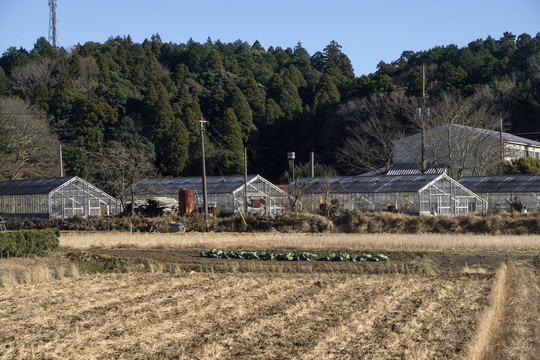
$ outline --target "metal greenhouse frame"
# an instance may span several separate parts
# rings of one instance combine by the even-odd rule
[[[233,214],[239,211],[244,212],[245,205],[244,184],[244,176],[238,175],[228,176],[207,176],[207,206],[217,208],[221,214]],[[277,215],[283,213],[289,205],[289,198],[288,194],[259,175],[248,175],[247,188],[248,212],[266,215]],[[149,179],[135,185],[135,199],[140,200],[156,197],[166,197],[178,200],[179,192],[183,188],[195,191],[195,207],[199,209],[203,207],[202,182],[202,177],[185,177],[177,178]],[[131,198],[130,189],[125,189],[124,194],[125,198]]]
[[[122,205],[118,200],[78,177],[66,177],[39,179],[29,179],[0,182],[0,211],[4,216],[13,217],[65,218],[78,216],[83,217],[105,215],[115,215],[122,212]]]
[[[486,201],[445,174],[424,174],[420,175],[398,175],[331,177],[304,178],[299,180],[296,186],[302,194],[300,198],[305,209],[314,212],[318,211],[321,204],[332,205],[342,209],[355,209],[374,212],[383,211],[391,211],[421,214],[437,214],[453,216],[478,212],[485,213],[487,208]]]

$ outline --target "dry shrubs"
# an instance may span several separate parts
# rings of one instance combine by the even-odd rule
[[[355,233],[402,233],[406,234],[425,233],[470,233],[477,234],[510,235],[540,234],[540,217],[539,213],[519,214],[513,214],[506,212],[484,216],[476,214],[452,217],[448,216],[421,216],[404,214],[363,212],[355,210],[345,212],[335,220],[336,226],[340,231]]]
[[[38,229],[54,227],[64,231],[127,231],[150,232],[168,232],[170,222],[185,224],[186,231],[249,232],[263,232],[276,231],[286,233],[292,232],[303,233],[341,232],[350,233],[381,233],[404,234],[433,233],[460,233],[502,235],[515,235],[540,234],[540,215],[537,211],[526,214],[514,214],[506,212],[484,216],[476,214],[452,217],[448,216],[423,216],[384,212],[374,213],[355,210],[348,210],[338,216],[330,218],[314,214],[291,212],[274,218],[249,215],[235,215],[231,217],[218,217],[208,216],[206,222],[203,214],[196,214],[186,217],[180,217],[176,215],[167,215],[153,218],[137,216],[131,217],[101,217],[46,220],[48,219],[7,219],[8,229]]]

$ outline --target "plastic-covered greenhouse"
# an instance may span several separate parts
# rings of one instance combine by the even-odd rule
[[[0,211],[3,216],[12,217],[66,218],[78,216],[83,217],[105,215],[114,215],[122,212],[122,205],[119,201],[85,181],[77,177],[60,177],[56,178],[29,179],[0,182]]]
[[[465,186],[487,200],[488,210],[490,211],[511,210],[508,201],[512,201],[517,197],[530,210],[538,209],[540,206],[540,175],[515,174],[513,175],[472,176],[462,178],[459,182],[461,185]]]
[[[221,214],[233,214],[239,211],[243,212],[245,207],[244,184],[244,175],[233,175],[229,176],[207,176],[207,206],[217,208]],[[248,212],[269,215],[282,214],[289,204],[289,195],[259,175],[248,175],[247,183],[248,207]],[[137,183],[135,187],[135,198],[139,200],[155,197],[166,197],[178,200],[179,192],[183,188],[195,191],[195,207],[199,209],[203,207],[202,182],[202,177],[185,177],[181,178],[174,178],[152,179]],[[130,190],[126,189],[124,193],[125,198],[130,198]]]
[[[340,209],[357,209],[363,211],[393,211],[406,213],[425,214],[457,215],[486,211],[486,201],[468,189],[444,174],[424,174],[420,175],[397,175],[330,177],[303,178],[298,180],[295,191],[301,192],[300,198],[305,210],[314,212],[319,211],[321,204],[325,206],[333,205]]]

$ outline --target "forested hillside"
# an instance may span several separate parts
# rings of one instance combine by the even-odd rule
[[[425,64],[429,102],[436,104],[443,94],[455,95],[457,100],[471,98],[495,110],[503,117],[506,131],[529,134],[524,137],[536,138],[540,137],[540,33],[535,36],[506,33],[498,40],[491,38],[477,40],[462,48],[452,45],[436,47],[422,52],[404,51],[400,58],[389,64],[380,62],[374,74],[355,77],[350,60],[336,41],[311,55],[299,44],[293,48],[272,47],[265,49],[258,43],[208,41],[203,44],[191,40],[184,44],[165,43],[156,34],[141,44],[132,42],[130,36],[112,38],[103,44],[90,42],[70,49],[55,49],[42,37],[31,50],[9,48],[0,59],[0,128],[4,137],[0,141],[0,177],[7,179],[36,176],[58,176],[59,167],[55,158],[59,143],[62,144],[65,172],[102,184],[113,194],[134,179],[152,175],[173,176],[199,175],[201,161],[199,119],[206,118],[206,161],[209,174],[241,174],[243,146],[248,148],[249,170],[276,182],[287,168],[286,152],[296,150],[298,162],[307,162],[309,150],[315,150],[323,171],[336,171],[342,174],[358,173],[371,167],[346,156],[347,138],[358,138],[375,148],[380,145],[374,135],[360,130],[359,126],[375,119],[387,125],[387,138],[418,131],[413,118],[422,94],[421,67]],[[383,164],[384,160],[375,156],[374,166]]]

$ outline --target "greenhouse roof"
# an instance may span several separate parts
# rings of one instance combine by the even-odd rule
[[[476,193],[513,193],[536,192],[540,192],[540,175],[534,174],[514,174],[512,175],[473,176],[465,177],[460,180],[459,183]]]
[[[76,177],[58,177],[56,178],[26,179],[0,182],[0,195],[20,195],[43,194],[48,194]]]
[[[183,188],[196,191],[198,193],[202,193],[202,176],[196,177],[167,178],[157,179],[152,179],[140,182],[136,184],[135,191],[137,194],[142,192],[150,195],[157,194],[174,194]],[[222,194],[231,193],[241,188],[244,184],[244,175],[231,175],[229,176],[207,176],[207,193],[212,194]],[[248,182],[255,180],[259,175],[248,175]],[[124,194],[129,194],[129,189],[124,190]]]
[[[423,174],[419,175],[413,175],[359,176],[317,177],[313,178],[302,178],[298,180],[297,188],[302,190],[305,194],[313,193],[313,194],[329,192],[336,193],[388,193],[411,192],[417,192],[434,181],[446,175],[440,174]]]

